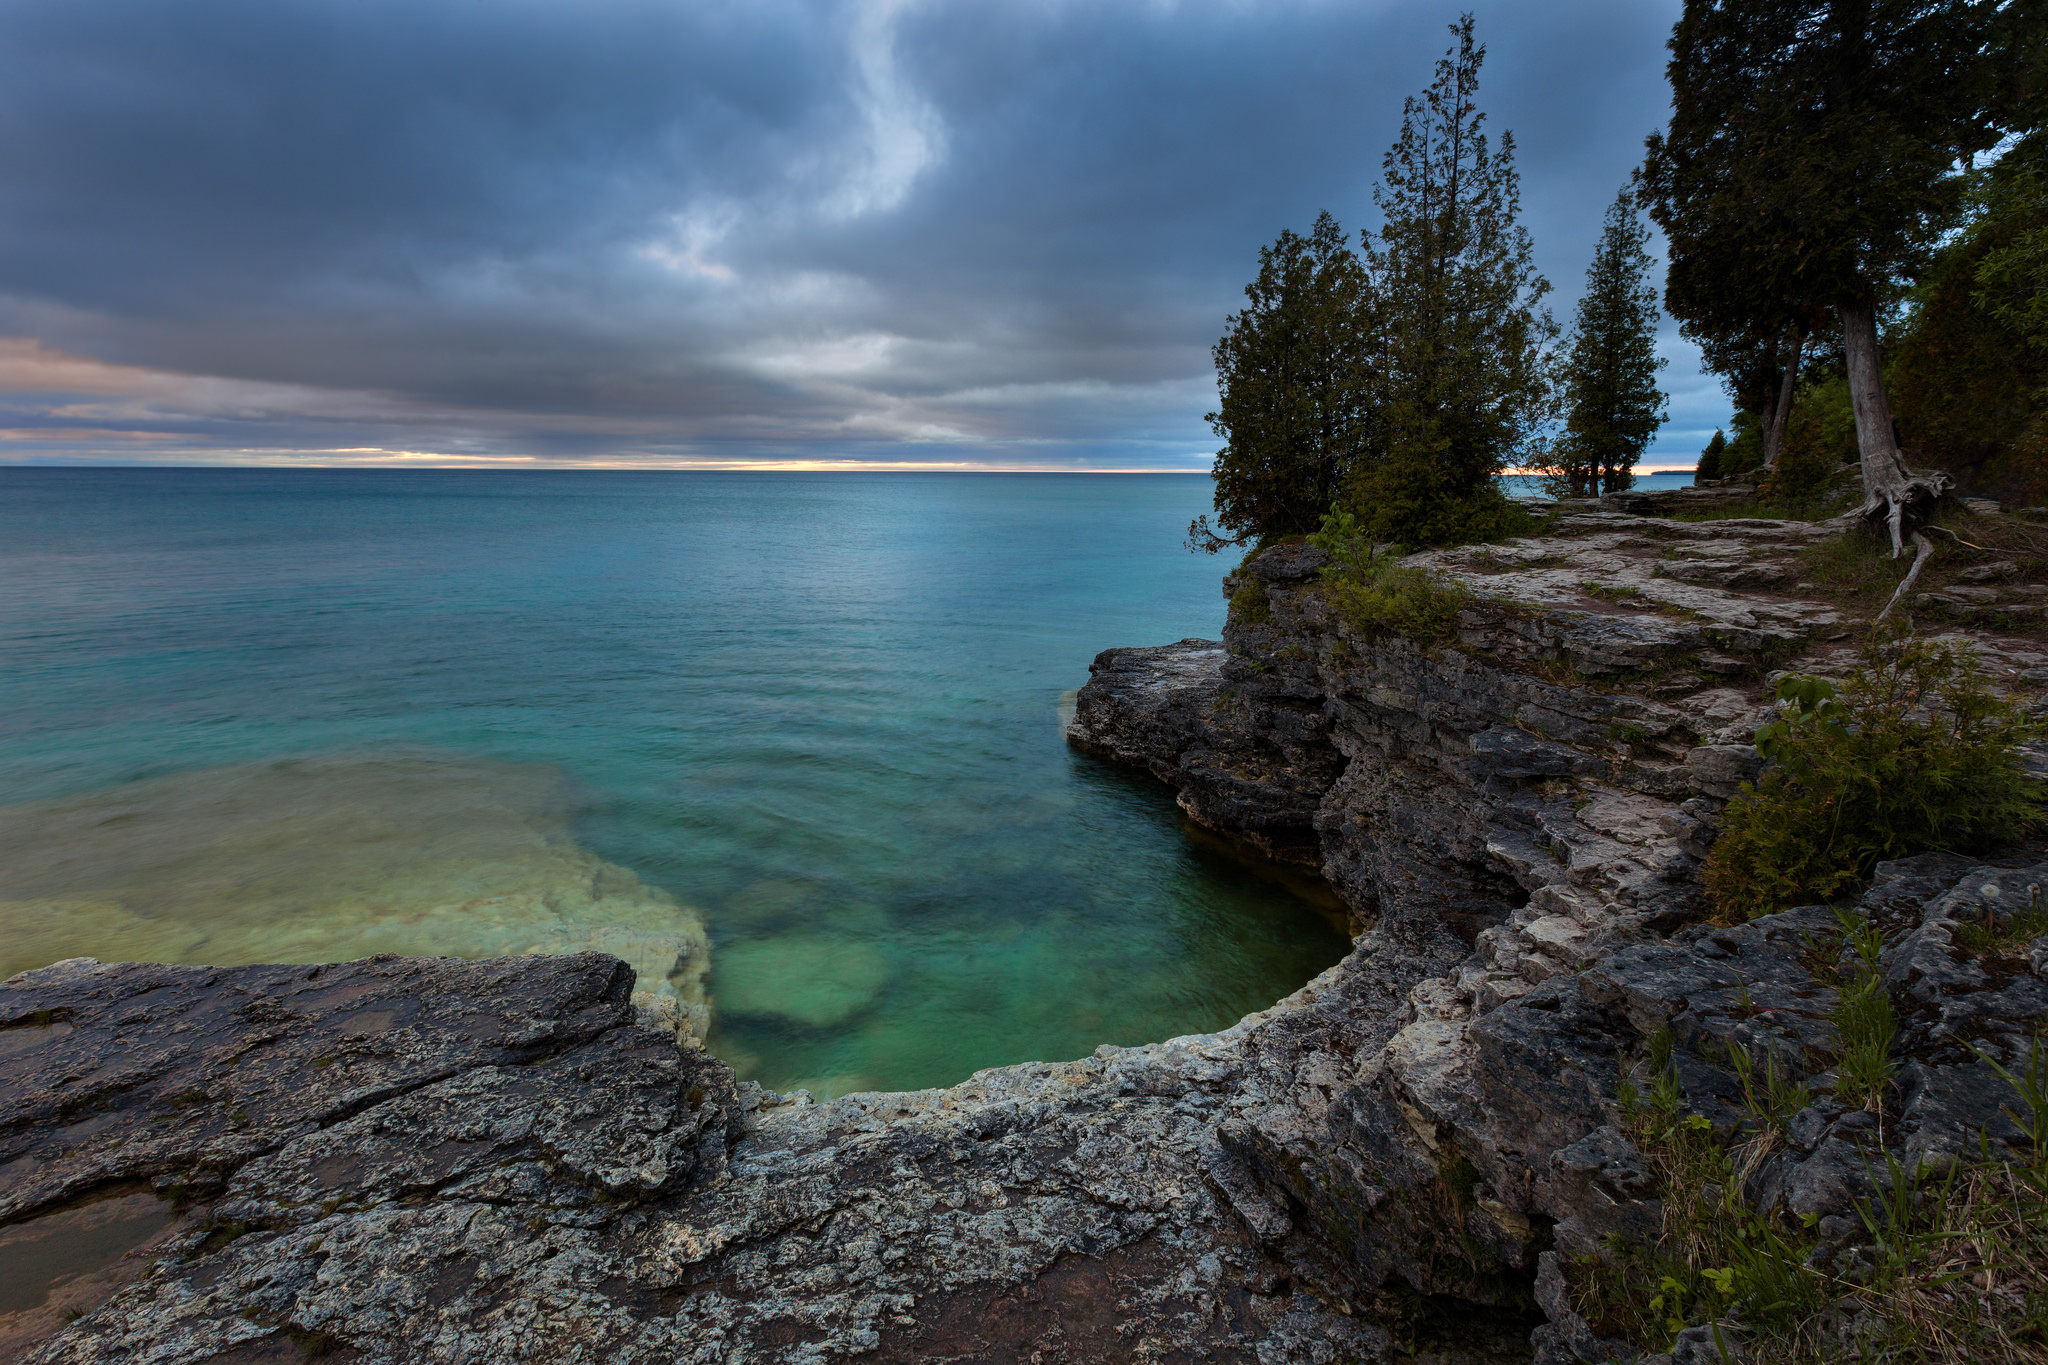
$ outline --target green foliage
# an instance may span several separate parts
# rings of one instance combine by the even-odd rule
[[[1830,1016],[1838,1035],[1836,1097],[1852,1107],[1880,1108],[1896,1067],[1890,1051],[1897,1035],[1896,1019],[1878,963],[1884,940],[1877,926],[1843,911],[1836,912],[1853,959],[1839,984],[1837,1003]]]
[[[1969,178],[1956,170],[2020,125],[2009,48],[2020,25],[2037,25],[2036,4],[1973,0],[1688,0],[1670,41],[1673,114],[1667,131],[1650,137],[1644,175],[1653,216],[1668,238],[1667,306],[1744,406],[1765,414],[1778,411],[1769,377],[1797,364],[1795,343],[1832,317],[1861,364],[1875,365],[1874,310],[1895,299],[1926,264],[1952,227]],[[1890,420],[1880,381],[1865,423],[1875,432]],[[1868,453],[1876,467],[1905,475],[1888,443]]]
[[[1721,470],[1727,443],[1723,430],[1717,428],[1711,440],[1701,453],[1695,472],[1695,482],[1722,477]]]
[[[1744,1197],[1745,1180],[1780,1141],[1781,1116],[1806,1102],[1795,1086],[1771,1095],[1745,1050],[1730,1049],[1750,1099],[1751,1121],[1724,1138],[1688,1106],[1671,1068],[1669,1034],[1662,1030],[1616,1088],[1623,1129],[1645,1157],[1658,1182],[1664,1213],[1661,1237],[1651,1245],[1614,1241],[1600,1254],[1566,1262],[1573,1303],[1601,1335],[1625,1339],[1645,1351],[1667,1350],[1686,1327],[1728,1322],[1747,1345],[1747,1358],[1782,1365],[1820,1365],[1839,1361],[2038,1365],[2048,1340],[2048,1072],[2037,1040],[2022,1077],[1986,1059],[2015,1090],[2026,1113],[2013,1115],[2034,1143],[2010,1158],[1991,1152],[1940,1171],[1907,1169],[1890,1153],[1873,1173],[1874,1195],[1856,1206],[1861,1232],[1848,1252],[1829,1257],[1813,1218],[1759,1213]]]
[[[1499,489],[1498,476],[1552,417],[1550,345],[1557,327],[1540,305],[1550,286],[1535,269],[1532,240],[1519,219],[1519,184],[1512,133],[1491,145],[1475,100],[1483,56],[1469,14],[1451,28],[1457,40],[1422,97],[1406,100],[1399,139],[1383,160],[1384,181],[1374,194],[1385,223],[1366,247],[1380,331],[1378,440],[1347,489],[1342,502],[1373,538],[1418,547],[1511,534],[1517,511]]]
[[[1745,1112],[1759,1132],[1783,1135],[1791,1119],[1811,1102],[1811,1091],[1805,1083],[1793,1081],[1788,1073],[1781,1071],[1776,1052],[1767,1052],[1760,1076],[1750,1050],[1739,1041],[1729,1046],[1729,1058],[1743,1090]]]
[[[1189,547],[1214,553],[1223,546],[1313,531],[1368,442],[1373,416],[1369,386],[1371,337],[1369,281],[1336,220],[1324,212],[1305,238],[1288,231],[1260,251],[1258,276],[1246,289],[1247,307],[1229,318],[1226,332],[1213,349],[1221,406],[1206,418],[1226,443],[1213,465],[1217,531],[1204,516],[1189,526]]]
[[[1744,409],[1736,411],[1731,422],[1734,435],[1725,447],[1722,462],[1722,476],[1727,477],[1748,472],[1763,464],[1763,422],[1756,412]]]
[[[1983,194],[1984,224],[1995,228],[1974,272],[1979,288],[1977,303],[2024,341],[2039,358],[2048,359],[2048,129],[2036,129],[1990,169]]]
[[[1451,28],[1457,40],[1422,96],[1406,101],[1400,138],[1386,155],[1375,201],[1385,221],[1354,256],[1334,219],[1324,213],[1306,238],[1287,232],[1261,252],[1259,274],[1214,351],[1221,405],[1208,419],[1227,443],[1215,459],[1216,514],[1190,523],[1188,545],[1205,551],[1312,530],[1332,507],[1345,507],[1377,539],[1417,546],[1496,538],[1522,530],[1527,516],[1498,486],[1502,470],[1532,449],[1538,432],[1552,419],[1553,320],[1538,305],[1550,286],[1534,269],[1533,243],[1521,223],[1512,134],[1491,145],[1475,100],[1483,54],[1469,14]],[[1640,242],[1632,218],[1613,262],[1624,273],[1639,264]]]
[[[1940,254],[1911,297],[1911,311],[1892,342],[1887,378],[1905,443],[1921,461],[1954,473],[1964,487],[2017,505],[2048,500],[2048,316],[2041,261],[2048,228],[2048,135],[2040,132],[2022,141],[1982,175],[1974,219]]]
[[[1881,297],[1891,282],[1920,265],[1949,224],[1964,187],[1955,166],[1998,142],[2005,109],[1997,69],[2003,5],[1952,0],[1740,0],[1688,0],[1670,42],[1674,114],[1668,132],[1651,137],[1645,172],[1654,216],[1670,238],[1670,307],[1679,317],[1718,316],[1762,322],[1767,331],[1805,311]]]
[[[1991,693],[1969,648],[1910,639],[1872,642],[1840,689],[1824,679],[1791,675],[1778,684],[1779,717],[1757,732],[1757,748],[1772,765],[1754,786],[1747,784],[1723,812],[1723,828],[1705,867],[1705,884],[1721,919],[1739,921],[1795,904],[1828,899],[1859,883],[1877,861],[1927,849],[1977,851],[2017,837],[2040,824],[2033,784],[2025,775],[2013,747],[2039,729],[2016,705]]]
[[[1562,497],[1619,491],[1633,485],[1633,469],[1663,420],[1667,405],[1655,379],[1665,362],[1654,353],[1658,315],[1655,289],[1648,281],[1651,259],[1635,193],[1625,187],[1607,210],[1601,236],[1565,347],[1564,378],[1566,421],[1560,441],[1556,493]]]
[[[1356,521],[1373,539],[1399,542],[1420,547],[1491,542],[1527,534],[1534,528],[1534,518],[1523,503],[1507,495],[1496,483],[1471,489],[1440,463],[1403,458],[1387,460],[1354,479],[1348,502],[1357,508]]]
[[[1463,585],[1418,568],[1401,565],[1401,547],[1375,544],[1352,517],[1342,512],[1332,514],[1311,541],[1332,555],[1320,578],[1326,602],[1345,625],[1369,641],[1397,633],[1424,647],[1456,636],[1460,611],[1471,601]]]
[[[1777,466],[1759,495],[1780,503],[1797,504],[1811,501],[1834,484],[1844,465],[1858,460],[1856,431],[1846,378],[1838,375],[1799,388],[1788,418]]]
[[[1230,614],[1233,619],[1248,624],[1262,624],[1270,618],[1270,602],[1264,581],[1240,570],[1238,586],[1230,597]]]

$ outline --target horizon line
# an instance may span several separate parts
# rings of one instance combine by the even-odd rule
[[[337,461],[275,460],[179,462],[148,461],[0,460],[0,469],[316,470],[373,472],[400,469],[439,471],[487,469],[538,472],[699,472],[1083,474],[1125,475],[1142,474],[1210,475],[1212,470],[1170,466],[1007,465],[961,461],[761,460],[757,461],[553,461],[524,456],[496,457],[410,455],[401,459]],[[1697,465],[1656,463],[1633,466],[1635,476],[1695,472]],[[1501,477],[1541,477],[1546,471],[1522,466],[1503,469]]]

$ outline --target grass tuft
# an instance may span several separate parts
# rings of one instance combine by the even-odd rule
[[[1759,1213],[1743,1196],[1745,1183],[1777,1140],[1774,1119],[1802,1098],[1789,1086],[1772,1095],[1769,1062],[1760,1088],[1747,1053],[1732,1048],[1754,1111],[1751,1125],[1721,1140],[1704,1117],[1688,1112],[1669,1062],[1670,1038],[1660,1032],[1618,1086],[1623,1124],[1658,1178],[1665,1216],[1659,1238],[1648,1247],[1616,1240],[1599,1255],[1574,1259],[1567,1267],[1575,1305],[1602,1335],[1624,1339],[1647,1351],[1668,1350],[1686,1327],[1723,1324],[1744,1342],[1748,1359],[1795,1365],[1852,1360],[1872,1365],[2044,1365],[2048,1360],[2048,1066],[2036,1039],[2023,1077],[1996,1068],[2018,1091],[2029,1114],[2015,1115],[2033,1142],[2012,1160],[1997,1159],[1986,1144],[1980,1159],[1910,1172],[1891,1153],[1873,1174],[1874,1197],[1860,1203],[1847,1244],[1823,1242],[1816,1219]]]

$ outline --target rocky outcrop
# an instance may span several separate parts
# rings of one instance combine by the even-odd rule
[[[1883,867],[1861,910],[1889,933],[1887,980],[1902,1019],[1900,1091],[1883,1124],[1832,1101],[1832,1004],[1845,947],[1833,910],[1808,907],[1730,930],[1707,927],[1696,877],[1723,803],[1762,763],[1749,742],[1775,669],[1839,673],[1852,661],[1843,614],[1798,592],[1802,553],[1839,527],[1754,520],[1676,523],[1584,507],[1563,507],[1541,537],[1410,557],[1471,593],[1454,641],[1425,649],[1398,635],[1365,636],[1334,614],[1318,584],[1319,562],[1295,546],[1255,557],[1224,585],[1236,604],[1223,640],[1104,655],[1078,701],[1075,742],[1111,731],[1152,741],[1138,760],[1175,786],[1190,817],[1228,834],[1236,811],[1257,811],[1267,826],[1311,803],[1321,870],[1371,932],[1346,971],[1396,942],[1418,975],[1387,1044],[1365,1052],[1312,1116],[1267,1109],[1221,1131],[1223,1143],[1296,1218],[1279,1251],[1328,1297],[1356,1304],[1394,1287],[1471,1304],[1535,1303],[1549,1319],[1534,1337],[1546,1360],[1627,1358],[1572,1312],[1557,1259],[1656,1235],[1662,1214],[1648,1164],[1620,1128],[1616,1082],[1665,1037],[1687,1101],[1726,1133],[1755,1101],[1741,1082],[1734,1050],[1820,1097],[1792,1120],[1792,1139],[1756,1172],[1754,1202],[1812,1216],[1848,1255],[1867,1162],[1948,1160],[1976,1140],[2015,1141],[2011,1091],[1989,1064],[2016,1065],[2048,1006],[2032,956],[1987,966],[1959,945],[1957,905],[2008,914],[2048,872],[2025,853],[1992,866],[1935,856]],[[1977,639],[1994,673],[2024,687],[2044,661],[2025,641]],[[1171,658],[1176,666],[1170,717],[1147,682],[1146,664]],[[1264,759],[1219,766],[1218,753]],[[1261,784],[1268,765],[1288,780]]]
[[[1276,1107],[1309,1124],[1356,1061],[1391,1036],[1403,986],[1422,967],[1399,958],[1332,973],[1227,1032],[1056,1064],[999,1068],[945,1091],[850,1096],[823,1106],[738,1085],[651,996],[634,1005],[632,971],[614,958],[586,955],[479,962],[386,958],[336,966],[204,969],[66,962],[0,983],[0,1250],[68,1238],[93,1211],[161,1195],[181,1212],[171,1225],[130,1218],[137,1253],[53,1287],[50,1298],[0,1319],[12,1356],[37,1362],[291,1360],[314,1354],[377,1361],[795,1361],[849,1358],[1083,1361],[1393,1361],[1393,1317],[1356,1319],[1314,1294],[1273,1246],[1295,1235],[1294,1214],[1231,1154],[1221,1135]],[[1510,1351],[1529,1325],[1513,1312],[1442,1325],[1439,1336]]]
[[[0,1320],[0,1347],[33,1362],[370,1361],[974,1361],[1553,1362],[1627,1354],[1574,1310],[1563,1260],[1660,1227],[1659,1189],[1617,1112],[1623,1070],[1661,1039],[1690,1105],[1725,1130],[1750,1105],[1734,1057],[1770,1058],[1809,1092],[1751,1186],[1755,1200],[1812,1216],[1845,1274],[1859,1254],[1852,1205],[1880,1152],[1928,1163],[2017,1136],[1991,1062],[2010,1066],[2048,1007],[2048,942],[2007,941],[2048,860],[1917,858],[1884,867],[1861,908],[1889,932],[1880,968],[1902,1022],[1900,1090],[1882,1121],[1831,1099],[1832,1007],[1847,946],[1827,908],[1798,909],[1731,930],[1705,926],[1695,877],[1721,805],[1760,764],[1748,741],[1772,669],[1841,669],[1842,614],[1799,593],[1800,550],[1827,530],[1756,521],[1690,527],[1609,511],[1562,508],[1544,537],[1416,558],[1470,590],[1457,639],[1431,647],[1357,631],[1328,608],[1320,550],[1281,546],[1239,570],[1225,640],[1105,652],[1076,700],[1073,743],[1167,780],[1193,820],[1321,870],[1357,918],[1355,951],[1296,994],[1220,1033],[987,1072],[949,1090],[849,1096],[823,1105],[742,1085],[701,1050],[669,997],[633,997],[633,971],[601,953],[477,962],[383,958],[331,967],[173,968],[71,961],[0,982],[0,1257],[95,1226],[105,1258]],[[2015,683],[2048,662],[2019,642],[1986,639],[1988,656]]]

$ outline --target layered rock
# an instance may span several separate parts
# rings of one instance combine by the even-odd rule
[[[1415,982],[1387,1045],[1364,1051],[1313,1116],[1273,1107],[1223,1129],[1222,1141],[1297,1217],[1276,1249],[1331,1298],[1362,1303],[1390,1288],[1490,1305],[1534,1300],[1550,1320],[1535,1336],[1550,1359],[1627,1357],[1625,1348],[1595,1339],[1564,1296],[1556,1256],[1593,1253],[1608,1237],[1654,1238],[1662,1217],[1648,1166],[1620,1128],[1616,1081],[1665,1035],[1688,1103],[1730,1132],[1747,1102],[1730,1047],[1822,1096],[1794,1124],[1798,1136],[1756,1173],[1756,1201],[1816,1217],[1846,1247],[1865,1162],[1947,1160],[1977,1139],[2014,1140],[2013,1094],[1988,1063],[2017,1066],[2048,1005],[2031,958],[1978,964],[1948,929],[1960,905],[2020,905],[2048,870],[2024,854],[1992,866],[1933,856],[1882,867],[1861,911],[1892,935],[1887,982],[1903,1019],[1901,1091],[1883,1126],[1830,1100],[1835,961],[1815,958],[1816,942],[1845,953],[1833,911],[1809,907],[1731,930],[1705,927],[1697,874],[1723,803],[1762,763],[1749,743],[1774,669],[1840,673],[1853,661],[1840,611],[1799,595],[1800,553],[1839,527],[1753,520],[1687,524],[1567,507],[1540,537],[1410,557],[1471,593],[1454,641],[1425,649],[1396,634],[1367,638],[1333,613],[1321,588],[1322,552],[1296,545],[1256,556],[1224,584],[1235,605],[1223,640],[1106,653],[1077,701],[1076,743],[1121,755],[1147,736],[1141,762],[1172,784],[1190,817],[1226,833],[1249,810],[1255,839],[1283,821],[1314,828],[1322,872],[1371,931],[1347,970],[1399,943],[1406,965],[1441,964]],[[2038,679],[2043,657],[2025,641],[1975,639],[1995,675],[2022,687]],[[1146,668],[1173,673],[1170,705]]]
[[[1757,1199],[1816,1217],[1831,1256],[1857,1256],[1849,1209],[1880,1149],[1917,1163],[2016,1137],[1986,1058],[2010,1065],[2044,1012],[2048,941],[1985,956],[1964,931],[2024,904],[2048,863],[1920,858],[1884,867],[1862,908],[1891,933],[1882,968],[1905,1027],[1899,1100],[1882,1124],[1830,1101],[1833,912],[1808,907],[1730,930],[1704,927],[1696,873],[1721,804],[1759,764],[1748,740],[1771,668],[1844,668],[1841,614],[1798,593],[1798,551],[1826,530],[1757,521],[1690,527],[1602,510],[1565,509],[1542,538],[1417,558],[1471,589],[1457,639],[1434,647],[1360,634],[1328,609],[1320,550],[1281,546],[1241,569],[1225,641],[1106,651],[1075,703],[1074,744],[1158,774],[1196,821],[1322,871],[1358,919],[1355,951],[1300,992],[1220,1033],[993,1071],[946,1090],[811,1102],[747,1087],[694,1045],[672,1002],[632,1000],[633,971],[603,954],[481,962],[383,958],[336,967],[174,968],[70,962],[0,983],[0,1246],[160,1190],[183,1210],[145,1249],[0,1322],[19,1354],[34,1362],[287,1360],[316,1353],[375,1361],[820,1361],[833,1359],[1250,1362],[1599,1360],[1617,1351],[1574,1311],[1558,1259],[1659,1227],[1656,1182],[1618,1120],[1616,1080],[1650,1037],[1666,1038],[1689,1104],[1726,1129],[1744,1108],[1734,1044],[1809,1081],[1814,1098],[1755,1177]],[[1984,641],[2009,680],[2048,663],[2023,644]]]
[[[1389,1037],[1401,978],[1334,972],[1227,1032],[1056,1064],[1000,1068],[945,1091],[850,1096],[822,1106],[733,1084],[729,1070],[633,1003],[631,969],[601,954],[479,962],[387,958],[329,967],[186,968],[66,962],[0,984],[0,1187],[9,1233],[65,1232],[82,1209],[155,1189],[183,1212],[125,1261],[60,1288],[52,1301],[0,1319],[12,1353],[33,1362],[290,1360],[313,1354],[381,1361],[765,1361],[873,1359],[1272,1361],[1393,1360],[1392,1337],[1318,1299],[1268,1244],[1292,1233],[1290,1216],[1222,1146],[1234,1117],[1277,1105],[1312,1114],[1353,1058]],[[1457,1324],[1454,1336],[1511,1349],[1528,1324],[1514,1318]]]

